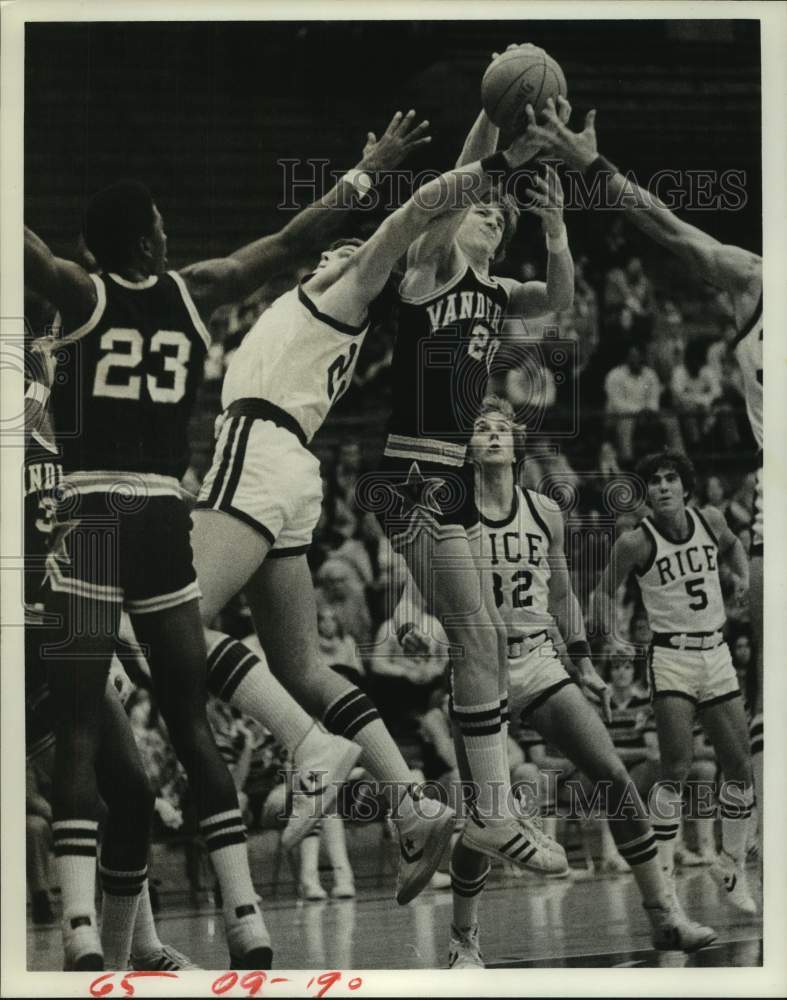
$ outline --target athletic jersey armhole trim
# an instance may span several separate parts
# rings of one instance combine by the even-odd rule
[[[103,315],[106,305],[106,287],[101,277],[95,274],[88,275],[95,285],[97,295],[97,299],[95,307],[91,315],[87,321],[70,333],[59,339],[61,342],[66,343],[80,339],[94,329]],[[58,317],[62,325],[62,315],[58,312]]]
[[[552,533],[542,516],[538,512],[530,495],[530,490],[526,488],[521,488],[531,513],[534,519],[544,532],[550,543],[552,542]]]
[[[442,285],[423,295],[412,297],[406,296],[402,294],[401,289],[406,279],[406,273],[399,286],[399,296],[401,301],[407,304],[418,306],[424,305],[430,302],[434,299],[448,292],[463,279],[468,270],[472,270],[465,260],[465,265],[458,272]]]
[[[698,508],[689,508],[690,511],[695,514],[706,531],[718,549],[719,545],[718,539],[715,531],[712,530],[708,521]]]
[[[315,318],[328,325],[339,332],[351,336],[357,336],[364,332],[369,324],[369,320],[368,313],[365,319],[360,325],[356,326],[342,322],[325,313],[320,311],[317,306],[309,297],[305,291],[302,284],[298,284],[298,296],[299,300]]]
[[[762,316],[763,306],[763,291],[761,287],[758,303],[749,320],[744,324],[742,329],[737,333],[731,345],[731,350],[734,351],[740,343],[751,331]]]
[[[208,350],[211,346],[212,340],[210,333],[201,317],[185,282],[181,275],[176,271],[172,270],[167,272],[173,279],[180,292],[183,302],[188,312],[194,326]]]
[[[638,577],[644,576],[652,567],[654,563],[657,550],[657,539],[654,530],[647,520],[643,519],[640,523],[639,527],[643,529],[645,537],[650,542],[650,553],[645,565],[642,569],[635,567],[635,572]]]

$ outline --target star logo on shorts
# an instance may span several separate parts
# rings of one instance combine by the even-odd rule
[[[427,512],[439,515],[443,513],[434,493],[445,487],[445,480],[437,478],[424,478],[416,461],[411,464],[406,480],[403,484],[391,486],[393,490],[400,499],[401,505],[399,513],[402,517],[407,517],[415,510],[419,508]]]

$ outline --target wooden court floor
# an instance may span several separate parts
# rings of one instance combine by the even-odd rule
[[[552,880],[529,874],[516,878],[495,866],[480,907],[482,948],[488,968],[549,967],[754,966],[762,965],[762,927],[760,917],[746,917],[725,903],[705,868],[687,870],[678,874],[678,896],[692,917],[717,929],[718,943],[690,957],[676,952],[656,953],[650,947],[649,926],[631,875]],[[305,903],[297,899],[291,872],[263,835],[249,840],[252,863],[274,949],[274,967],[285,969],[445,969],[451,911],[451,891],[427,889],[408,906],[399,907],[393,898],[396,857],[395,845],[367,832],[351,836],[351,855],[355,861],[357,896],[354,900]],[[161,908],[157,916],[160,938],[184,952],[203,969],[227,968],[221,917],[210,892],[186,892],[179,858],[161,850],[153,859],[152,870],[160,881]],[[32,971],[56,971],[62,968],[59,925],[34,927],[28,919],[27,944],[28,968]],[[759,878],[752,867],[748,875],[759,901]],[[322,883],[329,889],[331,876],[325,872]]]

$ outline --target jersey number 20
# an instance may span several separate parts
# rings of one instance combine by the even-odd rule
[[[101,349],[109,352],[101,358],[96,367],[93,389],[93,396],[139,401],[142,388],[142,374],[130,374],[142,361],[145,342],[140,331],[132,328],[111,328],[102,335],[100,343]],[[164,372],[175,374],[172,385],[160,385],[158,376],[148,373],[144,376],[148,395],[155,403],[178,403],[185,394],[191,343],[182,331],[158,330],[150,340],[148,348],[149,352],[162,354]],[[124,382],[108,382],[109,374],[114,369],[117,375],[117,369],[128,369],[128,375]],[[175,347],[175,354],[164,354],[162,348]],[[117,350],[118,346],[126,349]]]

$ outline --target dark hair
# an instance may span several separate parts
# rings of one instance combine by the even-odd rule
[[[154,200],[148,188],[140,182],[132,180],[121,180],[99,191],[90,198],[86,207],[83,224],[84,243],[102,269],[119,269],[129,264],[140,238],[151,234],[154,224]]]
[[[331,243],[327,249],[329,251],[333,251],[339,249],[344,246],[354,246],[359,247],[363,246],[365,241],[356,237],[343,237],[345,238],[340,238]]]
[[[647,485],[653,475],[661,468],[674,470],[680,477],[684,492],[684,500],[688,498],[694,491],[696,483],[696,474],[694,466],[686,455],[676,450],[665,449],[659,452],[652,453],[642,458],[635,468],[635,472]]]

